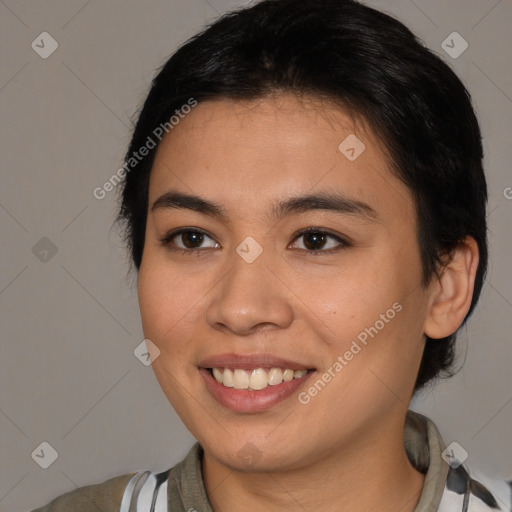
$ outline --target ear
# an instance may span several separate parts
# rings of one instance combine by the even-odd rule
[[[439,277],[435,277],[431,284],[431,295],[426,319],[424,325],[424,332],[429,338],[437,339],[446,337],[454,333],[461,325],[470,307],[472,299],[475,279],[479,258],[478,245],[472,237],[467,236],[452,252],[448,257],[448,261],[444,263]]]

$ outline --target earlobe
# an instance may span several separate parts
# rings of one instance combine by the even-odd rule
[[[467,236],[452,252],[441,270],[439,277],[435,277],[431,285],[432,293],[423,332],[430,338],[437,339],[446,337],[454,333],[462,323],[470,307],[472,299],[476,274],[478,266],[479,256],[478,245],[472,237]]]

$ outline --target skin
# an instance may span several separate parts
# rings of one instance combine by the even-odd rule
[[[144,252],[138,280],[138,291],[144,334],[161,352],[152,365],[161,387],[183,422],[204,448],[202,472],[211,506],[216,512],[294,510],[413,511],[425,478],[409,464],[403,444],[403,426],[427,335],[439,339],[457,330],[469,308],[478,258],[476,243],[468,237],[446,262],[440,276],[426,288],[421,286],[421,268],[413,198],[406,186],[391,173],[384,147],[368,126],[327,101],[281,93],[252,101],[220,100],[200,103],[160,143],[150,178],[149,205]],[[372,326],[396,302],[403,308],[308,404],[300,404],[296,393],[272,408],[258,413],[237,413],[220,405],[208,392],[197,366],[202,359],[220,353],[256,354],[264,353],[295,360],[317,370],[310,384],[330,368],[364,329]],[[334,211],[314,210],[273,218],[271,204],[293,196],[334,192],[367,204],[376,211],[376,219]],[[223,206],[227,217],[223,220],[188,208],[151,208],[156,199],[169,190],[195,195]],[[328,237],[323,250],[308,250],[310,237],[293,237],[297,231],[310,226],[351,240],[348,248]],[[174,237],[166,247],[158,239],[182,226],[204,230],[208,235],[198,249],[187,249],[181,236]],[[367,147],[355,161],[349,161],[337,148],[349,134],[355,134]],[[263,253],[250,265],[236,253],[237,246],[250,235],[263,247]],[[260,457],[250,468],[237,454],[250,442]]]

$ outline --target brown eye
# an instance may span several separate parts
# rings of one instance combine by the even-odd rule
[[[183,233],[178,236],[181,236],[181,240],[183,244],[186,248],[192,249],[200,247],[203,242],[204,238],[204,234],[199,232],[188,231]]]
[[[304,245],[307,249],[311,250],[315,250],[322,249],[326,243],[327,237],[324,233],[308,233],[303,235]]]
[[[196,251],[200,249],[218,248],[220,246],[217,242],[204,232],[196,229],[182,229],[167,234],[162,237],[159,240],[162,245],[175,250],[190,251]]]
[[[351,244],[340,236],[335,235],[328,232],[316,229],[307,229],[309,230],[304,230],[298,233],[291,246],[296,249],[300,249],[309,252],[326,252],[349,247]]]

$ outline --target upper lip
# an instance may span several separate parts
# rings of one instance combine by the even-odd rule
[[[306,365],[295,361],[285,359],[268,354],[261,354],[245,355],[230,353],[232,354],[220,354],[201,360],[198,366],[202,368],[228,368],[250,370],[257,368],[279,368],[299,370],[308,370],[314,368],[310,365]]]

